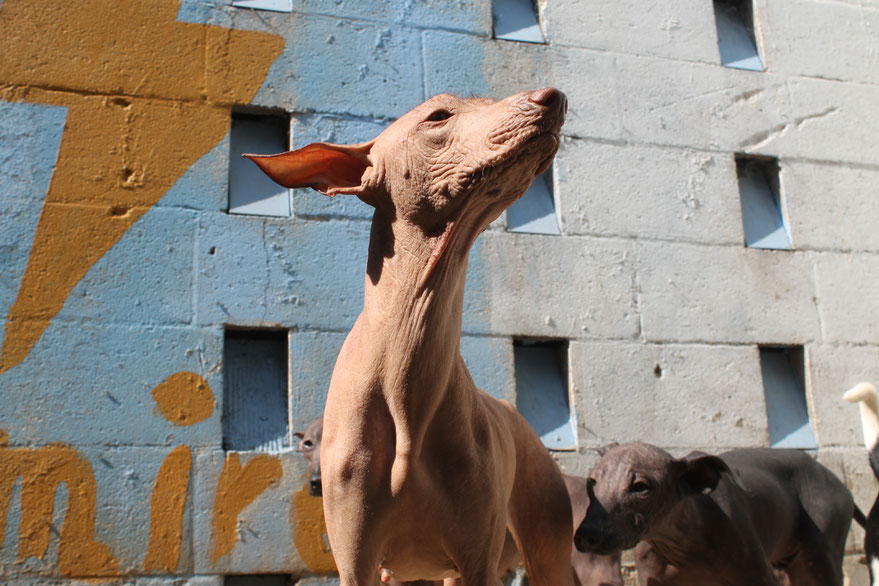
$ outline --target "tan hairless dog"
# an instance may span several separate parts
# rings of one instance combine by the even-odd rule
[[[548,168],[557,148],[568,101],[557,89],[518,93],[498,102],[440,95],[411,110],[369,143],[347,146],[317,143],[289,153],[252,159],[277,182],[288,187],[310,186],[328,195],[353,194],[375,208],[369,246],[363,310],[342,347],[331,380],[324,416],[321,458],[327,530],[342,586],[375,584],[377,567],[401,580],[461,578],[465,586],[499,585],[498,569],[508,527],[523,555],[531,583],[537,586],[571,586],[573,579],[570,558],[572,517],[570,504],[560,471],[533,430],[509,403],[495,399],[475,386],[459,352],[464,288],[469,251],[478,234],[524,193],[534,178]]]
[[[571,561],[577,586],[623,586],[621,563],[621,552],[615,552],[609,555],[601,555],[581,552],[571,543]],[[309,478],[308,483],[309,493],[313,496],[322,496],[322,484],[319,454],[323,430],[323,418],[321,417],[312,422],[304,432],[295,432],[294,436],[300,438],[295,451],[302,453],[306,461]],[[564,480],[571,502],[574,524],[572,530],[576,531],[589,508],[588,479],[564,474]],[[501,561],[500,569],[513,570],[521,564],[521,559],[508,532]],[[502,576],[510,572],[499,572]]]

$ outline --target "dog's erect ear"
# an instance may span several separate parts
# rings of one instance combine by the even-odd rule
[[[730,469],[726,463],[719,457],[696,451],[677,461],[678,479],[682,492],[687,495],[707,494],[715,490],[721,479],[721,475],[725,473],[732,476]]]
[[[314,143],[300,149],[273,155],[264,155],[244,154],[243,156],[253,161],[275,182],[287,188],[310,187],[330,196],[341,194],[363,195],[365,187],[364,181],[366,172],[371,166],[368,156],[373,142],[354,145],[339,145],[328,143]]]
[[[596,450],[600,458],[606,455],[608,451],[620,445],[618,442],[612,442],[602,446],[597,447]]]

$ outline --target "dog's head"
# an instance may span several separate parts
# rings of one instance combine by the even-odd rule
[[[683,458],[676,459],[663,450],[649,444],[633,443],[611,447],[597,462],[587,478],[590,503],[585,517],[575,532],[574,544],[579,551],[606,554],[634,547],[657,524],[684,499],[710,493],[717,487],[723,473],[731,473],[723,459],[696,451]]]
[[[294,436],[300,440],[297,445],[296,451],[302,453],[306,460],[309,476],[309,494],[312,496],[322,496],[322,484],[320,462],[320,446],[322,437],[323,423],[323,418],[321,417],[311,423],[305,432],[294,432]]]
[[[559,134],[567,108],[567,100],[563,93],[553,88],[516,94],[498,102],[477,98],[461,98],[446,94],[435,96],[398,119],[372,141],[355,145],[315,143],[295,151],[273,155],[246,155],[274,180],[285,187],[311,187],[327,195],[352,194],[394,219],[403,219],[431,235],[441,231],[446,224],[468,218],[484,227],[524,193],[534,178],[547,169],[559,146]]]

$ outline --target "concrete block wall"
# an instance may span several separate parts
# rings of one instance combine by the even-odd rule
[[[806,393],[820,458],[850,485],[861,508],[868,510],[878,490],[863,450],[857,408],[841,401],[841,394],[859,380],[879,381],[879,329],[876,316],[879,252],[877,72],[879,5],[863,1],[755,0],[758,39],[766,72],[739,71],[720,66],[712,5],[701,0],[600,2],[540,0],[539,17],[547,42],[541,45],[494,40],[489,0],[449,2],[292,0],[292,13],[234,8],[231,0],[165,0],[143,3],[0,0],[0,286],[0,565],[0,581],[11,584],[68,583],[96,579],[128,584],[222,584],[224,574],[281,574],[318,583],[333,569],[322,537],[320,501],[306,496],[304,464],[297,453],[234,453],[223,450],[224,329],[269,328],[288,331],[290,430],[301,430],[320,413],[335,355],[361,306],[370,209],[357,200],[295,189],[289,219],[227,214],[229,126],[233,110],[285,109],[290,115],[293,147],[315,141],[362,142],[430,95],[443,91],[498,97],[551,84],[567,92],[571,106],[552,174],[561,236],[508,233],[502,218],[481,236],[471,253],[461,348],[477,383],[493,395],[515,401],[514,339],[567,339],[570,400],[576,410],[578,449],[554,454],[568,473],[586,474],[601,444],[643,439],[680,453],[769,444],[758,348],[762,345],[802,345],[806,364]],[[793,251],[745,249],[734,155],[777,156]],[[846,568],[853,585],[867,582],[858,558],[862,533],[854,529]]]

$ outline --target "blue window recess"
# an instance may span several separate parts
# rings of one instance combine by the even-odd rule
[[[774,158],[764,157],[736,156],[737,175],[742,211],[742,216],[746,247],[754,248],[775,249],[792,249],[792,244],[789,226],[785,218],[778,161]]]
[[[552,185],[553,185],[551,169],[535,179],[524,195],[510,206],[507,211],[507,230],[512,232],[557,235],[561,234],[554,199]]]
[[[524,340],[514,340],[514,364],[516,387],[516,407],[535,430],[547,448],[557,450],[574,450],[577,446],[575,410],[571,406],[568,381],[568,341],[541,342]]]
[[[780,448],[817,449],[817,444],[809,414],[805,391],[805,369],[804,352],[802,347],[760,347],[759,352],[771,447]]]
[[[756,71],[764,71],[764,65],[757,47],[754,22],[754,10],[751,0],[714,0],[714,8],[719,50],[722,65],[732,68]]]
[[[231,329],[224,332],[224,377],[222,425],[224,450],[233,451],[247,451],[278,452],[290,448],[290,441],[288,375],[289,353],[288,332],[283,330],[237,330]]]
[[[499,39],[513,41],[536,43],[545,43],[544,37],[538,21],[536,7],[533,0],[492,0],[492,12],[494,24],[494,38]]]
[[[253,162],[242,157],[243,153],[264,154],[273,154],[289,150],[289,137],[290,117],[284,113],[257,114],[243,113],[233,113],[232,118],[230,136],[229,191],[229,213],[236,214],[285,217],[291,215],[290,191],[274,182],[257,167]]]

